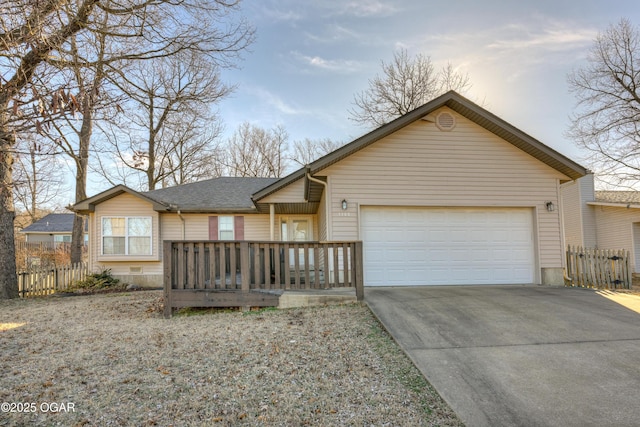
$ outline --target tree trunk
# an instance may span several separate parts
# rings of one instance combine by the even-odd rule
[[[79,137],[79,146],[78,157],[76,158],[75,195],[75,202],[77,203],[87,198],[86,191],[87,174],[89,151],[92,133],[93,113],[90,98],[87,94],[83,102],[83,119]],[[82,216],[75,214],[72,231],[71,256],[71,263],[77,263],[82,262],[82,257],[84,242],[84,220]]]
[[[15,142],[13,135],[8,129],[7,118],[8,105],[1,105],[0,112],[0,299],[16,298],[19,296],[16,270],[14,228],[15,212],[13,198],[13,191],[12,169],[13,159],[12,152]]]

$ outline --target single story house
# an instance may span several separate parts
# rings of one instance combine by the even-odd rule
[[[22,229],[19,233],[24,234],[27,243],[71,243],[73,222],[75,214],[71,213],[51,213],[41,219]],[[85,233],[87,232],[87,224],[85,224]],[[85,234],[85,241],[89,235]]]
[[[133,283],[158,286],[162,283],[162,240],[266,240],[363,241],[364,286],[452,284],[563,284],[564,242],[562,223],[561,184],[577,180],[588,172],[583,167],[462,96],[452,91],[361,137],[281,179],[249,178],[220,178],[142,193],[119,185],[76,204],[74,210],[89,215],[90,263],[92,269],[110,268],[113,274]]]
[[[629,251],[631,258],[631,272],[640,273],[640,191],[596,191],[594,187],[594,175],[590,173],[576,181],[566,183],[561,186],[563,199],[563,217],[566,243],[570,245],[604,249],[623,249]]]

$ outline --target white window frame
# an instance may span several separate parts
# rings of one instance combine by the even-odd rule
[[[218,217],[218,240],[235,240],[235,217],[233,216],[222,215]],[[223,229],[223,219],[225,223],[226,221],[230,221],[230,225],[230,229]],[[231,238],[223,238],[222,235],[223,232],[231,232]],[[229,224],[225,224],[225,226],[229,225]]]
[[[100,220],[101,239],[100,246],[100,250],[101,256],[123,256],[132,257],[149,256],[153,255],[153,221],[152,217],[146,216],[102,216]],[[104,237],[124,237],[125,241],[124,245],[125,253],[111,254],[104,254]],[[149,229],[150,231],[148,236],[129,236],[129,219],[144,219],[149,221]],[[129,237],[149,237],[149,252],[141,254],[129,254]],[[125,232],[124,236],[116,235],[105,235],[104,228],[104,219],[124,219],[125,223],[124,228]]]
[[[61,234],[55,234],[53,235],[54,243],[58,244],[65,243],[71,243],[71,235]]]

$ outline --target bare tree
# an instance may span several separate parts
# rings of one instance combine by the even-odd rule
[[[369,87],[354,96],[354,108],[349,110],[350,119],[360,124],[376,127],[381,126],[407,113],[449,90],[463,92],[471,87],[468,75],[457,73],[450,63],[440,71],[436,71],[430,57],[419,54],[411,58],[405,48],[395,52],[391,63],[381,62],[382,75],[377,75],[369,81]]]
[[[13,220],[15,216],[14,208],[12,172],[14,145],[21,134],[31,126],[42,132],[63,114],[73,113],[85,115],[91,111],[96,94],[91,87],[78,87],[85,95],[82,101],[62,85],[70,80],[63,78],[56,83],[56,78],[42,78],[45,73],[61,73],[70,66],[88,68],[99,63],[117,73],[124,73],[123,61],[147,60],[196,48],[207,53],[220,64],[229,64],[253,39],[253,29],[243,22],[231,22],[229,12],[238,8],[238,1],[216,0],[180,0],[14,0],[0,3],[0,137],[0,298],[17,298]],[[106,54],[101,58],[89,45],[97,33],[104,35]],[[24,117],[32,106],[43,120],[29,120]],[[52,85],[46,87],[46,93],[39,92],[34,83],[34,78]],[[82,120],[86,127],[84,135],[91,135],[92,120]],[[78,153],[82,161],[88,157],[88,148],[82,147]],[[78,55],[73,55],[75,47]]]
[[[568,78],[570,89],[577,99],[578,111],[571,117],[572,123],[567,135],[580,146],[591,152],[591,166],[603,178],[610,183],[620,185],[634,185],[640,178],[640,31],[625,18],[617,23],[598,35],[589,53],[586,66],[571,73]]]
[[[111,128],[109,142],[111,152],[117,163],[139,174],[144,174],[144,189],[153,190],[160,184],[173,180],[184,181],[190,176],[202,174],[201,164],[215,157],[215,140],[220,132],[217,116],[211,111],[211,106],[229,94],[232,89],[222,83],[216,65],[204,57],[201,52],[186,51],[179,54],[133,65],[118,86],[128,99],[124,106],[129,114],[119,116]],[[121,175],[128,174],[125,168]]]
[[[86,34],[75,35],[64,48],[62,57],[47,61],[68,75],[68,85],[76,88],[77,109],[81,115],[80,121],[65,116],[62,124],[52,121],[52,126],[56,131],[50,135],[63,151],[74,163],[76,172],[75,189],[75,202],[85,199],[89,160],[95,124],[113,118],[119,111],[125,118],[124,109],[128,107],[138,112],[138,106],[124,103],[133,96],[122,89],[129,87],[129,73],[134,69],[149,71],[153,62],[174,60],[196,54],[203,56],[212,67],[219,64],[227,65],[252,39],[252,30],[243,23],[227,26],[227,32],[220,31],[216,25],[218,18],[227,16],[228,9],[235,8],[236,3],[222,0],[210,0],[197,2],[183,1],[175,3],[169,1],[137,0],[138,4],[127,13],[120,9],[121,5],[115,2],[108,7],[101,6],[94,16],[92,30]],[[72,262],[79,262],[82,256],[83,234],[83,220],[79,215],[74,220],[71,257]],[[184,75],[186,79],[192,76]]]
[[[0,48],[1,66],[0,95],[0,298],[17,298],[18,292],[15,258],[15,248],[13,223],[15,216],[13,193],[13,179],[12,175],[13,155],[17,135],[12,116],[18,114],[18,99],[26,97],[25,90],[44,61],[74,34],[86,28],[98,0],[68,1],[51,0],[39,2],[17,0],[12,2],[5,2],[0,5]]]
[[[219,177],[223,175],[223,167],[221,163],[222,152],[219,146],[218,139],[221,132],[221,127],[215,126],[215,123],[205,124],[187,119],[182,123],[183,129],[178,128],[174,146],[171,155],[166,157],[164,169],[169,172],[162,181],[161,186],[164,187],[184,184],[210,178]],[[207,126],[206,130],[203,126]]]
[[[317,140],[313,140],[306,138],[303,140],[295,141],[293,145],[293,151],[291,154],[291,160],[301,166],[304,166],[333,151],[343,145],[343,143],[334,141],[328,138]]]
[[[286,155],[288,135],[285,129],[280,126],[267,130],[246,122],[241,124],[226,145],[227,152],[225,157],[224,164],[228,174],[232,176],[249,177],[281,177],[287,168]]]
[[[52,209],[51,205],[66,189],[64,178],[64,167],[51,149],[42,138],[38,138],[34,135],[30,141],[22,141],[18,146],[13,174],[14,186],[14,195],[17,206],[28,215],[30,222],[38,221],[45,209]]]

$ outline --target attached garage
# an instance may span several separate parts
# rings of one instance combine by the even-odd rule
[[[366,286],[448,285],[487,284],[529,284],[535,282],[536,261],[533,216],[533,208],[431,208],[362,206],[360,212],[361,236],[364,246],[364,282]]]

